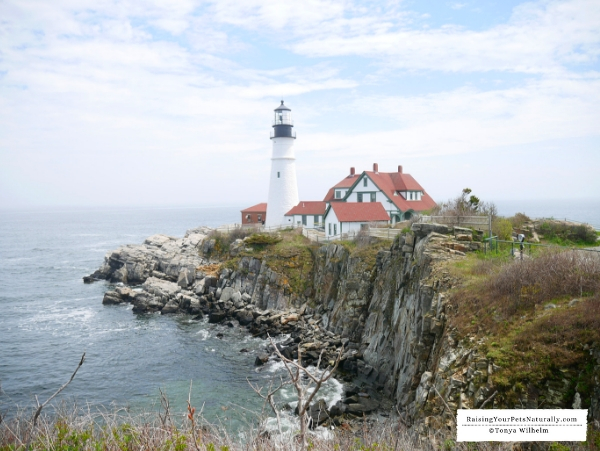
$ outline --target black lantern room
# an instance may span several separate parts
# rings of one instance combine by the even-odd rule
[[[295,132],[292,131],[293,123],[290,109],[284,105],[283,99],[280,106],[274,110],[275,114],[273,125],[274,131],[270,139],[283,137],[296,139]]]

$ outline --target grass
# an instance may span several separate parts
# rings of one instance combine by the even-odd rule
[[[182,451],[186,450],[205,451],[240,451],[244,450],[279,451],[295,451],[300,449],[293,433],[282,436],[265,432],[260,426],[250,425],[238,435],[232,435],[225,428],[207,423],[198,413],[175,414],[171,412],[157,412],[133,415],[124,411],[94,413],[87,410],[63,409],[52,416],[43,415],[35,430],[31,430],[30,423],[25,414],[0,425],[0,451],[24,451],[28,435],[32,435],[31,450],[72,451],[128,451],[147,450]],[[394,450],[415,451],[445,450],[450,451],[507,451],[513,449],[511,443],[455,443],[453,431],[440,431],[424,437],[411,434],[398,419],[392,417],[386,421],[366,419],[352,423],[343,423],[333,430],[310,433],[308,449],[318,451],[390,451]],[[594,432],[590,431],[588,443],[559,444],[575,451],[599,449],[594,442],[600,441]]]
[[[312,287],[316,252],[322,245],[311,241],[303,235],[301,229],[290,229],[274,234],[253,234],[246,240],[247,250],[241,251],[236,257],[227,259],[222,266],[233,270],[237,269],[240,258],[245,257],[253,257],[264,261],[274,271],[284,276],[284,285],[287,285],[289,294],[301,296]],[[375,264],[377,253],[383,249],[388,249],[393,241],[374,238],[369,239],[341,241],[335,243],[344,247],[349,253],[350,258],[361,259],[366,270],[372,270]]]
[[[314,257],[315,251],[318,246],[302,235],[302,229],[292,229],[274,234],[252,234],[247,241],[247,250],[242,251],[234,260],[225,263],[227,267],[236,266],[240,257],[253,257],[265,261],[270,269],[284,276],[283,284],[288,286],[289,294],[302,295],[311,285],[314,266]]]
[[[598,245],[598,233],[590,227],[586,225],[575,225],[557,221],[544,221],[538,227],[538,233],[542,235],[545,242],[558,245],[565,246],[588,247],[592,245]]]
[[[451,271],[462,280],[462,285],[452,293],[452,307],[456,313],[450,320],[462,336],[485,337],[485,345],[480,349],[502,369],[492,374],[493,383],[501,393],[500,398],[509,404],[516,402],[529,383],[539,384],[549,380],[568,379],[573,395],[575,389],[581,394],[584,407],[589,407],[592,370],[588,349],[595,342],[600,342],[600,256],[583,252],[545,252],[535,258],[519,261],[510,258],[478,255],[470,255],[452,267]],[[581,300],[571,307],[567,304],[574,298]],[[545,309],[547,304],[553,304],[557,308]]]

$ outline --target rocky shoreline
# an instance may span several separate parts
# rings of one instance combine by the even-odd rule
[[[217,242],[211,229],[202,227],[188,231],[183,239],[154,234],[141,245],[127,245],[108,253],[101,267],[83,281],[106,280],[119,286],[105,294],[103,304],[132,303],[134,313],[188,314],[230,327],[245,327],[251,335],[264,338],[285,334],[290,337],[276,346],[285,357],[295,359],[301,348],[304,365],[316,364],[322,352],[322,366],[331,364],[341,351],[342,356],[336,377],[347,382],[343,399],[330,410],[319,400],[310,408],[314,423],[338,423],[344,419],[361,417],[372,412],[388,413],[394,409],[421,433],[451,427],[457,408],[477,408],[489,402],[491,408],[516,408],[494,396],[492,375],[500,369],[486,353],[483,341],[474,337],[458,337],[454,329],[447,327],[447,315],[451,314],[447,296],[449,290],[460,283],[448,270],[447,263],[464,257],[467,252],[478,250],[482,245],[470,229],[416,223],[409,233],[398,235],[389,248],[379,250],[374,258],[364,258],[339,244],[324,245],[314,251],[311,272],[304,276],[309,283],[304,291],[293,290],[286,276],[272,268],[268,259],[251,256],[245,240],[239,239],[232,243],[224,260],[235,258],[231,266],[212,257]],[[569,408],[573,402],[568,372],[561,379],[549,381],[543,386],[530,386],[517,401],[528,408]],[[273,349],[266,346],[255,362],[260,365],[273,356]],[[592,404],[592,418],[600,417],[600,400]],[[600,353],[591,359],[600,372]],[[600,384],[595,390],[600,394]]]
[[[255,290],[256,282],[277,282],[278,275],[272,272],[257,259],[249,257],[241,258],[238,271],[220,267],[220,262],[198,256],[211,252],[210,229],[202,228],[188,231],[183,239],[159,235],[150,236],[142,245],[127,245],[107,254],[103,266],[89,276],[84,277],[85,284],[104,279],[119,286],[106,292],[102,301],[104,305],[133,304],[133,313],[188,314],[199,320],[207,316],[208,322],[233,327],[245,327],[252,336],[265,339],[286,334],[290,338],[276,345],[283,356],[289,359],[297,359],[300,347],[303,366],[316,365],[321,358],[321,368],[333,365],[337,357],[341,357],[336,377],[345,381],[343,399],[330,409],[322,400],[316,402],[309,411],[313,425],[332,422],[339,423],[338,417],[355,418],[377,411],[383,403],[378,394],[356,377],[365,365],[362,355],[366,347],[330,331],[322,326],[324,309],[314,308],[304,302],[301,306],[286,308],[287,300],[278,298],[279,292],[270,298],[271,290]],[[266,344],[264,350],[256,356],[255,365],[262,366],[270,359],[279,360],[270,344]]]

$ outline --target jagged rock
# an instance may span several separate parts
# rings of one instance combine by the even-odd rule
[[[123,303],[124,301],[120,295],[115,291],[109,291],[104,294],[104,295],[102,303],[105,305],[114,305]]]
[[[351,414],[360,415],[370,413],[375,411],[379,408],[379,404],[376,400],[367,398],[359,398],[359,403],[351,403],[346,405],[346,412]]]
[[[264,354],[259,354],[256,358],[255,362],[255,366],[261,366],[265,364],[268,360],[270,355],[262,353]]]
[[[177,300],[172,299],[162,308],[161,313],[163,314],[176,313],[179,308],[179,304],[175,301]]]
[[[242,256],[235,271],[225,268],[217,278],[214,268],[181,265],[176,257],[172,265],[158,264],[149,270],[142,292],[127,291],[127,286],[105,294],[107,299],[132,299],[135,313],[183,311],[208,314],[210,322],[227,323],[230,327],[247,326],[252,335],[264,338],[282,333],[290,334],[290,338],[277,348],[287,358],[298,359],[298,345],[302,348],[303,364],[315,363],[323,350],[323,365],[332,364],[339,346],[344,345],[341,367],[345,378],[365,385],[371,393],[381,393],[417,424],[445,424],[453,413],[442,414],[441,395],[452,409],[460,407],[480,407],[494,392],[492,375],[501,369],[476,351],[478,344],[459,337],[447,328],[445,292],[458,280],[444,271],[444,263],[478,247],[480,243],[461,239],[459,235],[471,235],[455,227],[454,234],[448,234],[448,227],[435,224],[414,224],[412,233],[398,236],[390,248],[378,252],[374,262],[353,257],[344,246],[337,244],[322,246],[315,253],[311,288],[301,293],[291,293],[287,278],[268,267],[268,261]],[[537,407],[543,400],[545,406],[560,408],[571,406],[575,399],[566,399],[570,383],[576,376],[569,373],[564,380],[550,381],[545,387],[528,387],[521,405]],[[378,400],[364,397],[361,390],[355,387],[345,389],[345,401],[335,405],[329,415],[345,413],[360,416],[378,409]],[[114,265],[108,276],[130,281],[133,274],[145,274],[144,258],[137,262],[143,265],[135,268],[130,259],[120,267],[123,252],[108,261]],[[174,246],[176,239],[155,235],[143,245],[157,251]],[[205,243],[204,239],[196,244],[189,243],[183,252],[193,251],[197,255]],[[592,396],[591,415],[600,416],[600,405]],[[269,354],[260,354],[255,363],[260,366],[268,360]],[[600,354],[595,370],[600,375]],[[594,393],[600,393],[600,384],[597,380]],[[186,283],[181,277],[187,267]],[[488,407],[499,408],[493,401]],[[127,256],[138,251],[126,251]],[[600,353],[594,346],[590,351]]]
[[[309,427],[314,428],[329,419],[330,419],[330,416],[327,405],[324,399],[320,399],[315,403],[314,403],[308,408],[307,412],[309,420]]]
[[[416,223],[413,223],[411,227],[411,231],[418,237],[424,237],[433,232],[441,234],[448,234],[449,230],[448,226],[441,224]]]
[[[237,313],[236,317],[238,320],[240,325],[245,326],[250,324],[254,321],[254,317],[251,311],[247,310],[244,310]]]
[[[195,279],[195,270],[190,270],[190,269],[186,267],[181,270],[178,277],[177,282],[178,285],[183,288],[187,288]]]
[[[165,299],[165,304],[170,298],[174,298],[177,294],[181,292],[181,288],[176,283],[151,277],[146,280],[142,286],[145,291],[156,296],[160,297]]]
[[[225,302],[231,300],[235,292],[234,288],[230,287],[226,287],[222,289],[219,300],[223,302]]]
[[[211,323],[219,323],[225,319],[227,315],[228,314],[224,311],[211,311],[209,315],[209,319],[208,322]]]
[[[163,274],[174,281],[178,280],[180,274],[183,269],[188,269],[192,274],[196,267],[202,264],[204,260],[198,253],[201,244],[207,236],[203,233],[192,233],[181,239],[160,235],[154,235],[148,238],[140,245],[127,245],[110,252],[105,256],[104,263],[101,268],[90,275],[88,280],[105,279],[115,283],[119,282],[131,284],[141,284],[156,271]]]

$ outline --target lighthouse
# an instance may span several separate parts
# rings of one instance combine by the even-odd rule
[[[283,215],[299,203],[298,192],[293,145],[296,138],[290,109],[282,102],[274,111],[273,130],[271,134],[272,145],[271,172],[267,207],[266,226],[277,226],[287,223]]]

